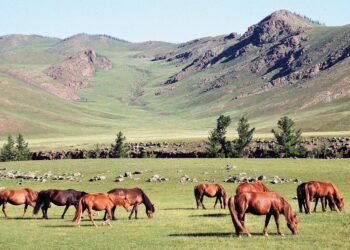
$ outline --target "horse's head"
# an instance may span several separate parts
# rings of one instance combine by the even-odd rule
[[[337,203],[339,203],[337,205],[339,210],[342,211],[344,210],[345,204],[344,199],[342,196]]]
[[[148,217],[149,218],[153,218],[155,211],[154,204],[150,204],[152,205],[148,208],[146,208],[146,213]]]
[[[287,225],[288,227],[294,235],[298,234],[298,219],[296,213],[292,212],[292,213],[288,220],[287,221]]]

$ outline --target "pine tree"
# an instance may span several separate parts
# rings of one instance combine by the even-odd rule
[[[250,124],[249,126],[248,120],[244,115],[239,121],[237,131],[238,135],[238,139],[233,140],[233,153],[232,151],[233,156],[238,157],[242,157],[244,154],[244,149],[249,145],[253,138],[253,134],[255,130],[255,128],[250,129]]]
[[[28,143],[27,142],[26,143],[22,134],[18,134],[17,139],[16,137],[15,155],[15,160],[20,161],[29,160],[30,156],[30,152],[28,147]]]
[[[114,158],[120,158],[125,157],[126,153],[124,142],[125,142],[126,138],[121,131],[119,131],[115,140],[115,144],[112,144],[111,147],[112,154],[110,155]]]
[[[1,150],[0,155],[0,161],[11,161],[15,160],[15,143],[11,135],[9,135],[7,139],[7,143],[4,144]]]
[[[232,119],[228,116],[220,115],[218,119],[217,120],[217,124],[216,128],[209,132],[208,143],[207,151],[210,157],[228,157],[229,155],[230,150],[231,146],[230,143],[226,139],[227,128],[230,124]]]
[[[291,156],[295,156],[299,155],[300,151],[299,143],[301,142],[301,130],[295,130],[294,127],[295,124],[293,120],[285,116],[280,119],[277,124],[278,124],[278,128],[280,129],[280,132],[278,132],[273,129],[271,131],[274,135],[280,147],[280,150],[286,154],[286,157]]]

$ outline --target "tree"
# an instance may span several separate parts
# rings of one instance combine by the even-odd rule
[[[18,134],[17,139],[16,137],[15,155],[15,160],[20,161],[29,160],[30,156],[30,152],[28,147],[28,143],[27,142],[26,143],[22,134]]]
[[[294,127],[294,121],[286,116],[283,116],[278,122],[278,128],[282,131],[278,132],[273,129],[271,131],[274,135],[280,147],[281,152],[284,152],[286,155],[286,157],[291,156],[295,156],[299,154],[300,150],[299,144],[301,141],[301,130],[295,130]]]
[[[111,156],[114,158],[120,158],[125,157],[126,153],[124,142],[125,142],[126,138],[121,131],[119,131],[115,140],[115,144],[111,144],[111,149],[112,153]]]
[[[7,139],[7,143],[4,144],[1,150],[0,155],[0,161],[11,161],[15,160],[15,143],[11,135],[9,135]]]
[[[252,140],[254,131],[255,131],[255,128],[250,129],[250,123],[249,125],[248,120],[244,115],[239,121],[237,131],[238,135],[238,139],[233,140],[233,153],[232,151],[233,156],[238,157],[242,157],[244,154],[244,149],[249,145]]]
[[[221,114],[217,120],[217,124],[216,128],[209,132],[208,143],[207,151],[210,156],[213,157],[223,157],[221,156],[228,157],[229,155],[230,150],[231,146],[230,143],[226,139],[227,128],[230,124],[232,119],[228,116],[222,115]]]

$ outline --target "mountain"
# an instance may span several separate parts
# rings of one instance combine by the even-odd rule
[[[269,132],[281,115],[290,115],[305,132],[350,131],[350,26],[328,27],[286,10],[281,10],[273,13],[251,27],[242,35],[234,33],[213,37],[206,37],[179,44],[156,41],[133,43],[106,35],[77,34],[64,40],[40,36],[10,35],[0,37],[0,135],[21,132],[33,138],[65,138],[88,138],[95,143],[121,129],[131,138],[189,137],[206,136],[209,129],[213,126],[218,115],[224,113],[236,120],[246,114],[259,133]]]

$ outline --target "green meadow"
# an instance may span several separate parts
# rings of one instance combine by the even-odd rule
[[[350,161],[345,159],[329,160],[294,159],[105,159],[87,160],[36,161],[1,163],[0,168],[9,170],[32,171],[39,175],[51,170],[54,175],[61,175],[65,173],[80,172],[85,176],[79,181],[57,181],[49,180],[45,183],[25,180],[21,186],[17,180],[0,179],[0,187],[13,188],[17,189],[26,187],[38,190],[53,188],[63,189],[72,188],[89,192],[104,192],[117,187],[141,187],[155,205],[156,212],[154,219],[147,219],[143,204],[139,209],[139,220],[127,220],[128,213],[122,208],[117,209],[118,221],[112,221],[112,227],[102,226],[94,228],[84,215],[81,228],[76,228],[71,221],[74,214],[74,207],[70,208],[64,220],[59,218],[64,208],[53,205],[48,212],[49,220],[41,220],[40,215],[36,218],[31,216],[32,208],[28,209],[27,215],[22,219],[22,206],[8,206],[9,220],[0,215],[0,249],[147,249],[211,249],[215,248],[228,249],[274,249],[278,248],[291,249],[350,249],[348,238],[350,231],[350,215],[347,209],[350,196],[349,168]],[[246,216],[247,227],[254,236],[239,238],[234,237],[234,230],[228,210],[213,209],[214,199],[203,198],[208,210],[196,210],[193,192],[194,183],[180,184],[180,177],[186,174],[200,182],[213,181],[222,183],[229,175],[238,175],[243,172],[252,177],[260,175],[285,177],[293,179],[297,178],[303,181],[312,180],[332,181],[337,185],[346,202],[346,211],[341,213],[331,212],[322,213],[319,206],[318,213],[307,215],[298,213],[300,234],[294,237],[287,228],[283,215],[281,219],[281,227],[286,236],[282,237],[277,235],[274,220],[270,221],[268,238],[261,235],[265,218],[251,215]],[[279,193],[290,202],[294,210],[297,210],[296,189],[297,185],[292,182],[274,185],[266,182],[269,188]],[[128,179],[120,183],[114,182],[115,177],[125,172],[142,169],[143,175],[137,176],[139,180]],[[159,174],[170,180],[163,183],[150,183],[146,180],[154,174]],[[228,196],[234,195],[237,184],[224,183]],[[89,183],[89,178],[96,175],[105,175],[107,180]],[[94,217],[100,226],[102,220],[102,213]],[[225,170],[228,164],[237,167],[230,171]]]

